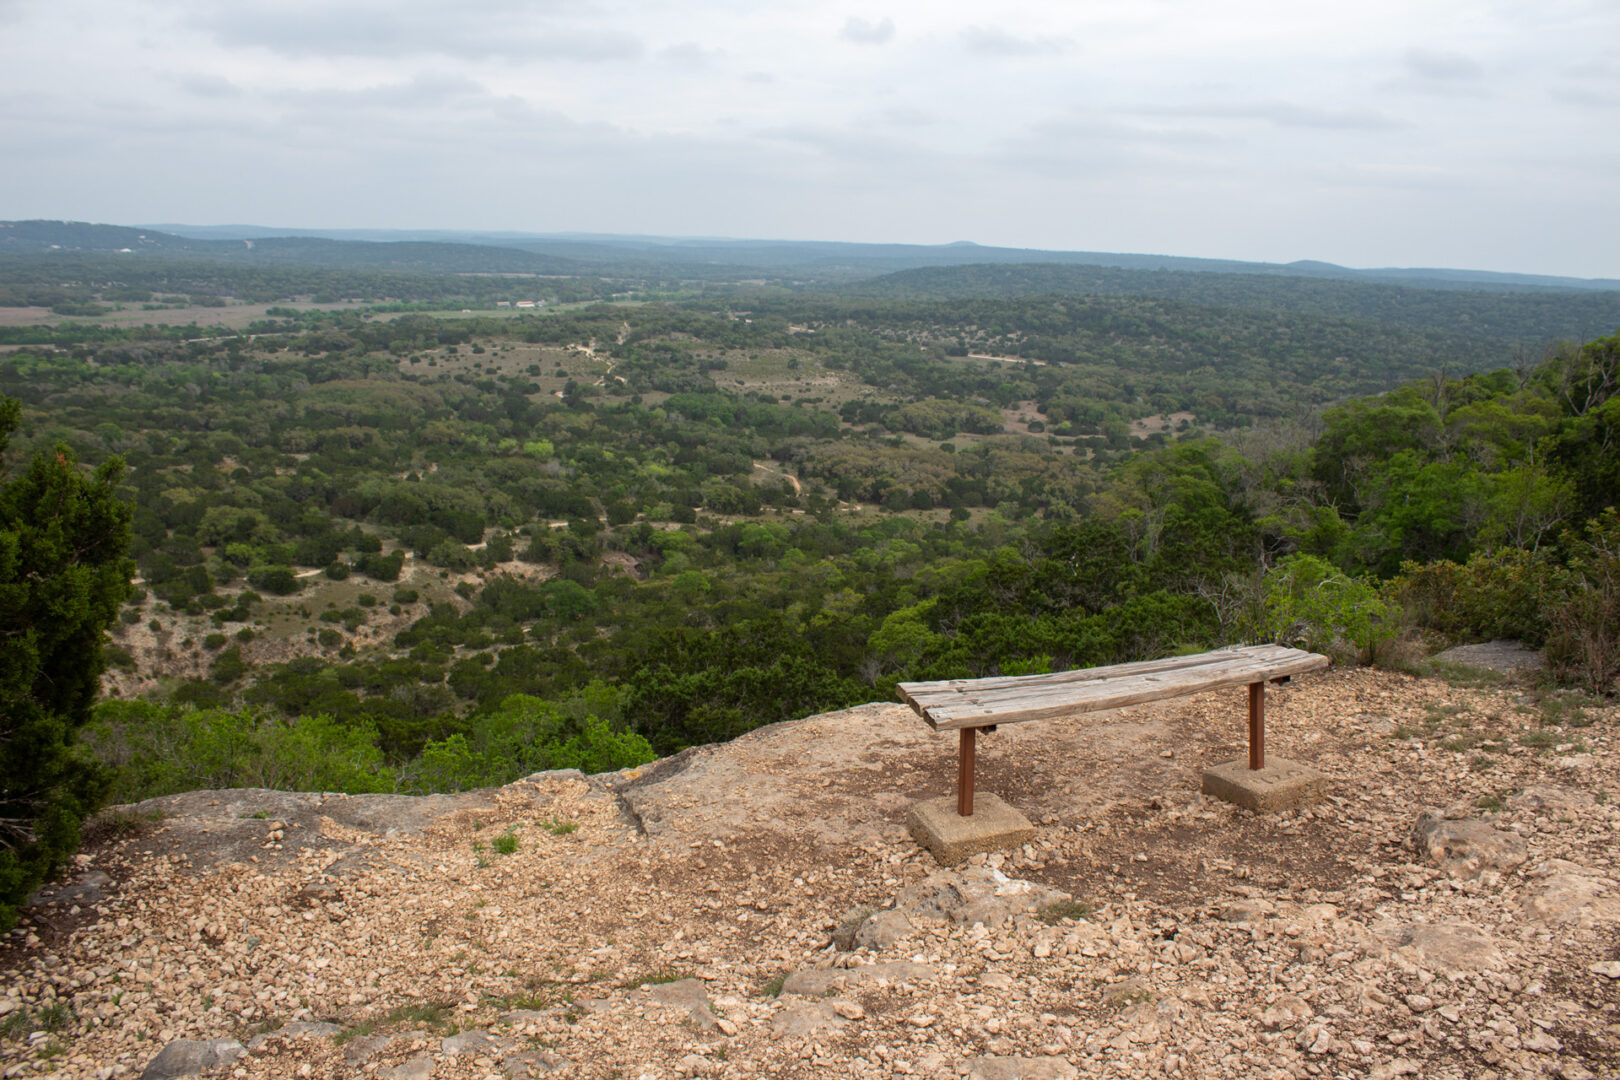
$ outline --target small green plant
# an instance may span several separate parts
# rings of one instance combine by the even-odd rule
[[[1476,808],[1492,813],[1499,812],[1503,809],[1504,803],[1501,797],[1495,794],[1481,796],[1475,800],[1474,804]]]
[[[1560,742],[1561,738],[1558,733],[1543,730],[1527,732],[1519,737],[1518,742],[1524,746],[1534,748],[1548,748]]]
[[[1087,901],[1073,900],[1069,901],[1061,901],[1043,906],[1037,911],[1036,916],[1039,920],[1050,925],[1057,924],[1065,919],[1080,920],[1087,919],[1095,910],[1095,905]]]
[[[783,973],[775,976],[764,984],[760,989],[760,995],[774,998],[779,997],[785,986],[787,975]]]
[[[1115,993],[1105,995],[1105,1003],[1117,1009],[1122,1010],[1132,1005],[1149,1002],[1153,999],[1153,994],[1145,987],[1137,986]]]
[[[556,818],[546,818],[537,823],[542,829],[555,836],[564,836],[575,832],[579,826],[577,822]]]
[[[498,853],[504,855],[511,855],[519,849],[520,843],[516,832],[510,829],[495,838],[492,844],[494,850]]]
[[[35,1028],[30,1015],[26,1010],[20,1009],[7,1015],[0,1023],[0,1039],[14,1040],[22,1038]]]
[[[1506,681],[1506,676],[1491,669],[1452,661],[1430,660],[1427,665],[1428,672],[1441,678],[1454,687],[1471,689],[1498,686]]]

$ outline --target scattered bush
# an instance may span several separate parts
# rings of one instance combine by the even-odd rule
[[[1378,595],[1377,589],[1314,556],[1300,554],[1282,559],[1264,578],[1263,587],[1272,640],[1368,663],[1380,646],[1395,637],[1399,630],[1394,609]]]

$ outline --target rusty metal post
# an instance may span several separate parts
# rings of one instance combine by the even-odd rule
[[[1265,683],[1262,681],[1249,684],[1249,770],[1262,770],[1265,764],[1264,729]]]
[[[971,816],[973,811],[976,736],[977,728],[967,727],[959,730],[958,812],[960,816]]]

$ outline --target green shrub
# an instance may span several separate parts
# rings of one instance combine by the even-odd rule
[[[1394,609],[1378,595],[1374,587],[1343,572],[1318,557],[1301,554],[1284,558],[1264,577],[1263,588],[1270,633],[1275,641],[1369,662],[1379,646],[1395,637],[1399,629]]]
[[[1585,536],[1574,543],[1569,563],[1571,576],[1566,597],[1549,611],[1550,631],[1546,649],[1549,667],[1555,676],[1581,685],[1594,694],[1611,693],[1620,674],[1620,515],[1613,507],[1589,524]]]
[[[301,583],[292,569],[286,566],[261,566],[249,571],[247,579],[254,588],[278,596],[292,595],[300,591]]]
[[[216,651],[223,647],[228,641],[228,636],[222,633],[214,632],[206,635],[203,642],[205,649],[212,651]]]
[[[98,706],[85,732],[85,744],[96,759],[113,770],[112,798],[121,803],[157,796],[206,788],[257,787],[296,791],[379,792],[393,790],[393,774],[384,767],[375,729],[367,724],[343,724],[324,714],[285,720],[250,711],[159,705],[142,701],[107,701]]]
[[[1403,565],[1399,576],[1389,581],[1384,594],[1402,607],[1413,624],[1437,632],[1454,641],[1473,641],[1511,638],[1539,647],[1548,636],[1548,608],[1564,591],[1567,573],[1547,552],[1504,547],[1493,552],[1475,554],[1463,565],[1444,560],[1424,565],[1410,562]]]
[[[240,679],[247,672],[247,665],[241,654],[240,646],[234,645],[218,654],[210,666],[210,678],[219,685],[227,685]]]
[[[646,763],[656,757],[646,740],[632,731],[618,731],[595,714],[576,719],[557,704],[525,695],[514,695],[504,700],[498,710],[472,719],[470,731],[427,743],[414,767],[416,789],[424,791],[451,791],[505,784],[538,771],[573,768],[589,773],[613,771]]]

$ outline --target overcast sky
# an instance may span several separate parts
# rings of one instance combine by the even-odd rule
[[[881,2],[872,7],[804,0],[482,0],[0,0],[0,217],[289,226],[506,229],[1011,245],[1286,261],[1311,257],[1357,266],[1439,266],[1620,278],[1620,0],[1081,0],[1064,3]]]

